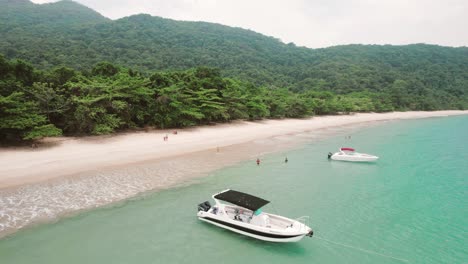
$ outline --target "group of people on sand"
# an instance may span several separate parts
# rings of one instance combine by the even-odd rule
[[[167,133],[163,138],[163,141],[168,141],[169,137]],[[257,158],[256,160],[256,164],[259,166],[261,162],[260,158]],[[177,130],[175,130],[171,133],[175,135],[179,134],[178,133]],[[288,163],[288,159],[289,158],[285,157],[284,163]],[[220,149],[218,146],[216,149],[217,153],[218,151],[219,153]]]

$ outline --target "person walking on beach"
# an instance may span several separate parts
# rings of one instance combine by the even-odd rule
[[[260,159],[258,157],[256,161],[257,165],[260,165]]]

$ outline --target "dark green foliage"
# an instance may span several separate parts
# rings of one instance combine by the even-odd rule
[[[330,91],[339,95],[366,91],[375,94],[385,93],[387,98],[391,98],[392,109],[428,109],[466,108],[468,99],[468,47],[452,48],[421,44],[404,46],[348,45],[315,50],[285,44],[276,39],[247,30],[209,23],[177,21],[144,15],[136,15],[112,21],[90,9],[74,2],[68,1],[39,5],[26,1],[3,0],[0,5],[0,53],[11,59],[25,59],[42,70],[64,65],[77,70],[88,71],[92,66],[97,65],[87,75],[112,76],[120,71],[112,65],[119,64],[134,68],[128,73],[131,77],[141,72],[150,72],[164,70],[186,70],[191,68],[208,66],[222,72],[224,76],[231,77],[262,86],[287,88],[293,91]],[[29,86],[34,76],[23,75],[32,72],[19,63],[15,73]],[[72,77],[65,68],[58,68],[63,70],[55,73],[55,83],[63,83]],[[375,105],[376,109],[389,110],[387,102],[382,105]],[[207,68],[200,68],[200,75],[216,73],[206,72]],[[265,110],[259,112],[251,117],[265,115]],[[256,109],[255,104],[250,103],[252,112]],[[95,65],[102,61],[111,62]],[[164,82],[164,78],[156,81]]]
[[[109,77],[113,76],[119,72],[119,69],[110,63],[106,62],[101,62],[99,63],[93,67],[92,72],[91,70],[92,75],[99,75],[105,77]]]
[[[45,113],[41,112],[40,104],[35,101],[31,86],[37,77],[37,75],[29,64],[22,61],[8,62],[0,55],[0,70],[1,74],[0,83],[0,141],[13,141],[35,139],[47,136],[55,136],[61,134],[61,130],[57,128],[49,122]]]
[[[62,85],[77,76],[77,73],[72,69],[65,67],[60,67],[51,71],[49,75],[47,75],[45,81],[49,83],[51,83],[55,85]]]
[[[161,128],[181,127],[240,119],[295,118],[317,115],[357,112],[407,110],[468,109],[468,47],[453,48],[422,44],[402,46],[348,45],[315,50],[284,43],[276,39],[247,30],[202,22],[184,22],[145,15],[132,16],[112,21],[90,9],[71,1],[37,5],[25,0],[0,0],[0,50],[10,61],[0,55],[0,141],[31,139],[61,134],[105,134],[124,129],[143,127],[148,125]]]
[[[15,92],[7,96],[0,95],[0,141],[14,141],[31,139],[35,139],[47,136],[54,136],[61,135],[62,131],[51,124],[47,124],[47,120],[45,116],[39,113],[37,104],[31,101],[28,101],[23,93],[19,92]]]
[[[150,126],[162,128],[183,127],[242,119],[256,120],[266,118],[298,118],[316,115],[372,111],[379,112],[397,109],[416,109],[431,110],[440,106],[436,93],[423,87],[415,97],[412,93],[411,84],[403,80],[395,80],[387,91],[377,92],[366,91],[338,94],[328,91],[311,90],[295,92],[285,88],[258,86],[248,82],[222,76],[219,68],[199,67],[184,71],[172,71],[156,72],[148,78],[131,69],[122,69],[109,63],[99,63],[86,75],[64,67],[53,69],[48,72],[38,71],[23,61],[7,61],[0,55],[0,70],[2,74],[0,81],[0,141],[36,139],[46,136],[60,135],[62,131],[67,134],[108,134],[118,130]]]

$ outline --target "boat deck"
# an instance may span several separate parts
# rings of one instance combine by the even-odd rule
[[[232,206],[225,206],[225,212],[229,218],[233,219],[234,220],[243,222],[247,223],[251,223],[253,212],[249,210]],[[289,221],[286,220],[267,213],[261,213],[264,215],[268,216],[268,222],[264,227],[275,229],[285,229],[293,224],[293,222]]]

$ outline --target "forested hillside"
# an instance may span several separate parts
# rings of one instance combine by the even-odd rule
[[[199,67],[183,71],[172,71],[156,72],[147,77],[134,70],[118,67],[109,63],[99,63],[85,74],[63,66],[46,72],[36,70],[30,65],[22,61],[9,61],[0,56],[0,142],[25,140],[64,134],[70,135],[107,134],[119,130],[152,126],[160,128],[181,127],[242,119],[255,120],[265,118],[304,117],[316,114],[335,114],[341,112],[390,111],[394,109],[391,94],[383,94],[367,92],[338,95],[323,91],[313,91],[293,92],[285,88],[270,88],[231,78],[223,77],[217,68]]]
[[[0,140],[28,139],[57,134],[95,134],[110,133],[114,130],[145,126],[168,127],[227,121],[242,118],[248,119],[293,117],[354,111],[468,109],[468,47],[454,48],[420,44],[402,46],[356,45],[339,46],[321,49],[311,49],[283,43],[279,40],[252,31],[210,23],[178,21],[145,15],[136,15],[113,21],[82,5],[69,1],[38,5],[26,0],[0,0],[0,53],[5,57],[0,57]]]

